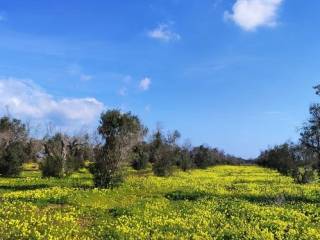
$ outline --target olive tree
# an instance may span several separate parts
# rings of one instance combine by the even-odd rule
[[[16,119],[12,119],[8,117],[2,117],[0,120],[0,174],[3,176],[16,176],[20,174],[22,170],[22,165],[26,156],[25,152],[26,144],[28,140],[28,131],[26,125],[21,122],[20,120]]]
[[[212,156],[210,150],[210,148],[203,145],[201,145],[198,147],[193,148],[192,153],[191,151],[193,162],[197,168],[201,168],[204,169],[212,165]]]
[[[77,136],[71,137],[61,133],[57,133],[51,137],[46,137],[44,145],[46,155],[41,164],[42,175],[46,177],[56,177],[60,178],[69,175],[73,172],[79,170],[84,164],[85,159],[89,156],[91,151],[90,146],[87,135],[81,136]]]
[[[302,145],[313,152],[317,155],[318,161],[317,168],[320,169],[320,104],[316,103],[317,104],[312,104],[309,109],[310,115],[309,121],[305,123],[300,134],[300,140]],[[319,95],[320,86],[316,86],[318,87],[315,87],[317,91],[316,93]]]
[[[141,123],[138,117],[129,113],[122,113],[118,110],[110,110],[101,114],[100,125],[97,129],[103,140],[103,143],[97,146],[95,150],[95,162],[91,165],[90,170],[94,177],[95,186],[100,187],[111,188],[122,182],[123,178],[123,166],[128,163],[128,157],[133,146],[142,140],[146,130]]]
[[[179,162],[179,158],[180,150],[178,144],[177,146],[177,141],[180,137],[180,132],[176,131],[169,133],[166,137],[159,128],[153,135],[150,145],[150,159],[153,164],[152,168],[155,175],[160,176],[167,176],[171,175],[173,171],[173,167]]]

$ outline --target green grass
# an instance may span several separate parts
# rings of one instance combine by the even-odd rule
[[[277,172],[253,166],[219,166],[204,170],[194,170],[190,172],[176,172],[173,177],[161,178],[153,176],[150,171],[137,172],[130,170],[125,182],[118,188],[110,190],[101,190],[93,188],[92,177],[86,170],[64,179],[42,179],[36,168],[29,166],[20,178],[0,178],[0,239],[320,239],[320,184],[300,185],[294,184],[291,178],[279,175]]]

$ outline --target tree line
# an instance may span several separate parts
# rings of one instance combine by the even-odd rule
[[[21,173],[23,162],[38,161],[43,177],[55,177],[60,178],[65,177],[85,167],[92,173],[95,187],[112,188],[120,184],[123,180],[128,167],[141,171],[150,167],[156,176],[164,177],[169,176],[177,169],[185,171],[195,168],[205,169],[210,166],[221,164],[242,164],[246,162],[242,159],[226,154],[221,150],[204,145],[192,147],[190,143],[179,144],[180,134],[177,130],[165,134],[163,130],[158,128],[151,134],[138,117],[130,112],[124,113],[116,109],[102,112],[97,130],[98,135],[93,138],[86,133],[73,136],[60,132],[53,134],[48,134],[42,139],[31,138],[27,125],[20,120],[5,116],[0,119],[0,175],[4,177],[15,177]]]
[[[272,168],[278,170],[281,174],[291,175],[297,183],[307,183],[317,181],[320,169],[320,104],[318,103],[310,104],[309,111],[310,116],[307,122],[305,122],[300,130],[300,136],[298,144],[290,142],[275,146],[271,148],[261,152],[260,156],[256,159],[256,163],[262,166]],[[314,87],[316,95],[320,96],[320,84]]]

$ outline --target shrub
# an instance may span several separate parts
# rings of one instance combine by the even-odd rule
[[[285,143],[287,144],[278,145],[261,153],[259,157],[258,158],[257,163],[262,166],[278,170],[279,172],[283,174],[287,174],[291,171],[297,167],[297,163],[295,153],[295,147],[291,144],[289,144]]]
[[[26,150],[25,148],[28,137],[28,133],[26,127],[20,120],[16,119],[12,119],[8,117],[2,117],[0,120],[0,175],[5,176],[11,177],[12,176],[16,176],[20,174],[22,170],[22,165],[26,157]]]
[[[149,156],[148,150],[146,144],[139,144],[135,146],[134,146],[132,150],[131,157],[131,165],[135,170],[139,170],[146,169],[148,164]]]
[[[104,147],[100,147],[100,148],[95,150],[95,162],[91,164],[90,163],[89,170],[93,175],[94,179],[94,183],[96,187],[105,188],[113,188],[119,186],[123,181],[123,170],[121,166],[119,166],[120,162],[119,162],[110,154],[109,150],[104,149]]]
[[[45,177],[56,177],[61,178],[65,176],[65,172],[63,170],[63,163],[64,161],[62,157],[57,155],[52,155],[54,156],[49,156],[45,157],[41,163],[40,167],[42,172],[42,176]]]
[[[295,182],[301,184],[305,184],[314,182],[318,180],[319,179],[318,176],[317,170],[313,169],[309,167],[301,167],[296,169],[295,169],[292,174]]]
[[[190,153],[188,149],[183,149],[180,153],[180,159],[178,164],[180,168],[184,171],[186,171],[192,168],[193,165]]]
[[[204,146],[205,145],[200,145],[202,146],[196,147],[192,150],[192,157],[193,161],[196,166],[196,167],[204,169],[210,166],[211,164],[211,157],[210,150],[209,148]]]
[[[2,174],[2,176],[13,177],[13,176],[17,176],[21,173],[22,169],[23,160],[25,156],[23,143],[17,142],[13,142],[8,145],[3,151],[0,158],[0,174]]]
[[[173,171],[173,167],[179,162],[179,147],[176,143],[177,139],[180,138],[180,134],[177,130],[166,136],[165,137],[159,128],[153,135],[152,140],[150,144],[150,160],[153,164],[152,169],[155,175],[160,176],[167,176],[171,175]]]
[[[164,177],[169,176],[171,175],[173,171],[173,167],[175,162],[173,158],[172,160],[172,153],[167,149],[162,149],[156,154],[155,155],[155,161],[152,167],[152,169],[155,175],[157,176]]]

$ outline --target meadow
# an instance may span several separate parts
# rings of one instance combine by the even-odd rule
[[[275,171],[254,166],[218,166],[209,168],[205,170],[192,170],[188,172],[176,171],[173,176],[165,178],[156,177],[148,170],[141,171],[129,170],[125,181],[120,187],[112,189],[97,189],[93,187],[92,177],[85,169],[67,178],[60,179],[52,178],[41,178],[41,173],[33,166],[27,165],[20,178],[0,178],[0,239],[161,239],[320,239],[320,183],[302,185],[294,184],[292,178],[281,175]]]

